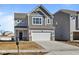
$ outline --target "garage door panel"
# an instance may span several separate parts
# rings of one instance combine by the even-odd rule
[[[35,41],[45,41],[50,40],[50,37],[51,33],[32,33],[32,40]]]

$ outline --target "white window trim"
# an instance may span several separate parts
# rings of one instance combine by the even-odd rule
[[[50,18],[47,18],[47,24],[50,24],[51,24],[51,19]],[[49,19],[49,23],[48,23],[48,19]]]
[[[42,25],[43,23],[43,18],[41,17],[32,17],[32,25]],[[41,24],[34,24],[33,22],[33,18],[41,18]]]

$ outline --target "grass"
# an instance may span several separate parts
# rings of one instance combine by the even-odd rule
[[[31,41],[23,41],[25,42],[20,42],[19,44],[20,50],[36,50],[45,49],[36,43]],[[17,50],[16,42],[0,42],[0,50]]]
[[[45,49],[43,47],[32,41],[20,41],[19,44],[19,50],[40,50]],[[0,50],[17,50],[16,42],[0,42]],[[0,53],[0,55],[42,55],[48,52],[20,52],[19,54],[14,52],[15,53]]]

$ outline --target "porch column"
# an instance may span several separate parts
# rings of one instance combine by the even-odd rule
[[[28,37],[29,41],[32,41],[31,32],[30,28],[28,27]],[[28,25],[29,27],[29,21],[30,19],[29,18],[30,14],[28,12]]]
[[[28,33],[29,37],[29,41],[32,41],[31,30],[29,30]]]

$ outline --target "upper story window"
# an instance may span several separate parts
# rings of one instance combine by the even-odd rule
[[[42,17],[32,17],[32,24],[35,25],[42,25]]]
[[[19,22],[19,20],[16,21]]]
[[[24,23],[24,20],[20,19],[15,20],[16,23]]]
[[[77,17],[74,15],[71,16],[72,20],[73,20]]]
[[[48,23],[50,23],[50,19],[48,19]]]
[[[50,20],[51,19],[47,18],[47,24],[50,24]]]
[[[17,19],[16,22],[18,22],[18,23],[22,21],[23,20]]]
[[[16,19],[15,22],[15,26],[18,25],[18,26],[22,24],[24,24],[24,20],[20,19]]]

